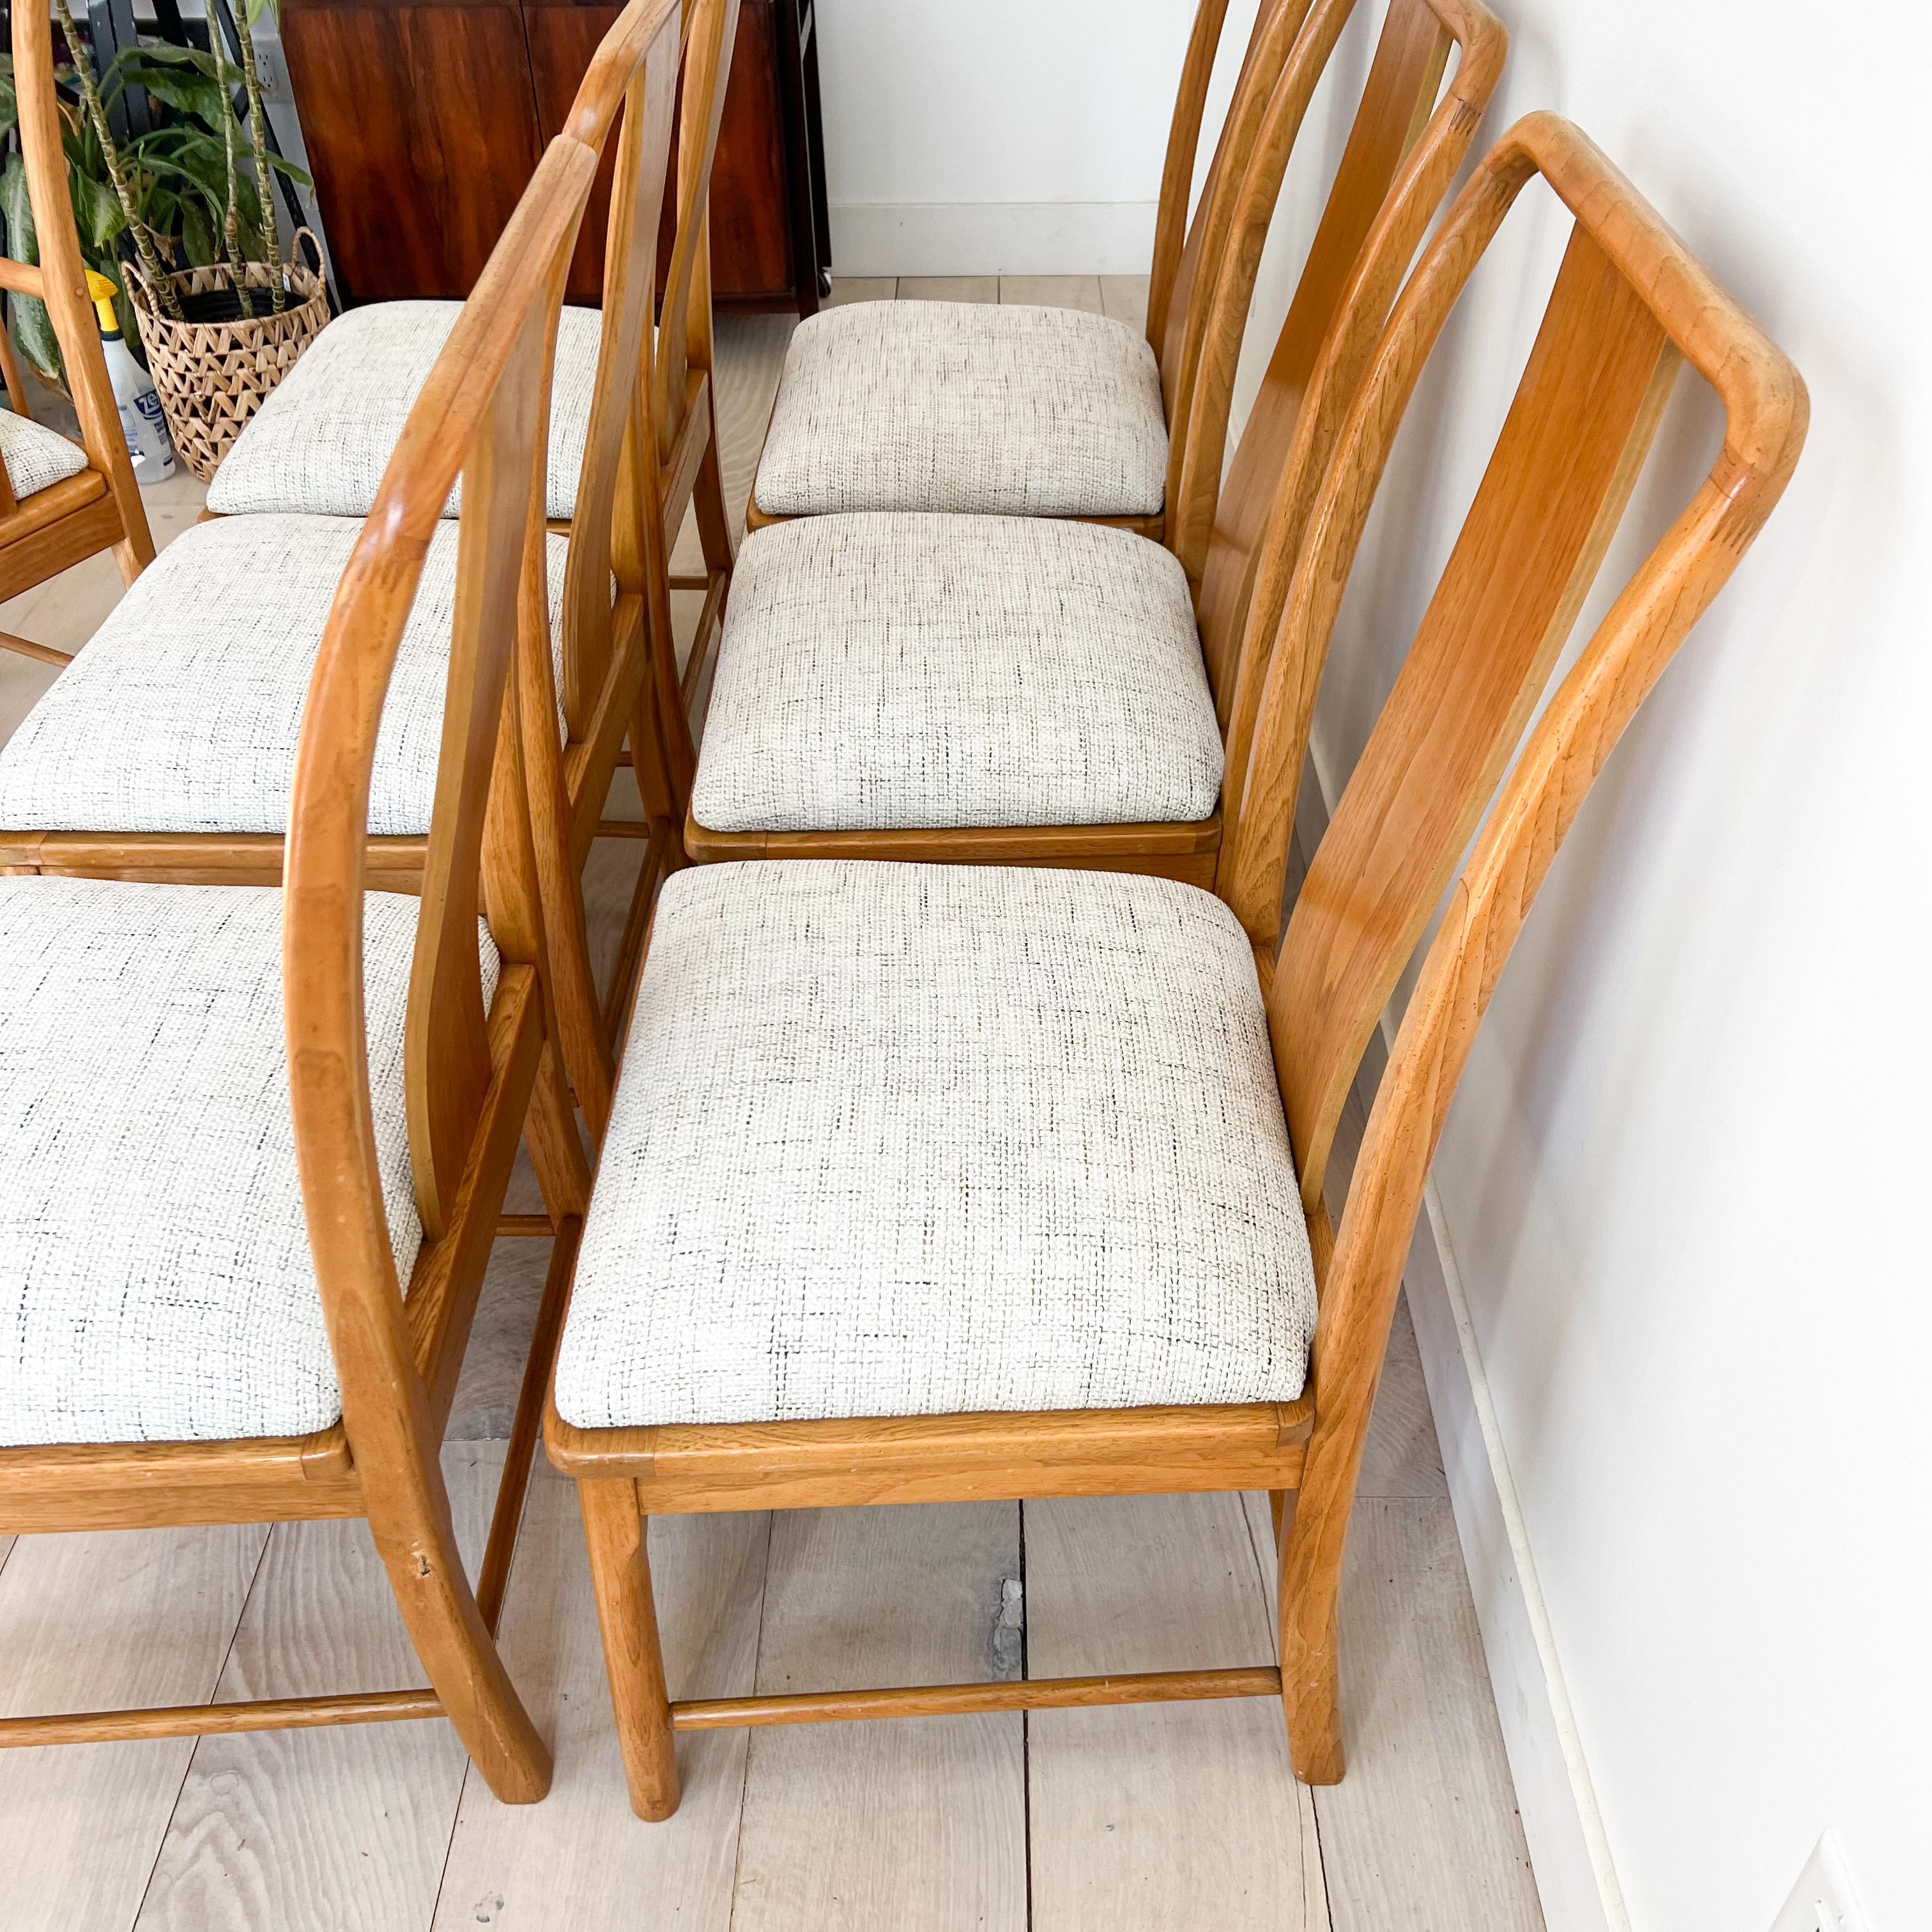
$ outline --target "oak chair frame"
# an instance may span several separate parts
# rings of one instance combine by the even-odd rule
[[[70,199],[53,75],[51,24],[44,7],[15,7],[11,34],[23,166],[38,241],[39,266],[0,260],[0,290],[45,303],[68,377],[88,467],[21,501],[0,466],[0,601],[13,597],[104,549],[111,549],[124,583],[130,584],[154,556],[154,544],[112,396]],[[72,654],[0,632],[0,647],[60,668]],[[10,409],[26,414],[18,363],[0,320]]]
[[[1206,102],[1229,0],[1198,0],[1184,62],[1163,164],[1144,335],[1156,358],[1171,441],[1163,509],[1150,514],[1082,518],[1161,541],[1177,482],[1178,431],[1189,420],[1206,326],[1205,314],[1228,238],[1234,226],[1243,176],[1268,104],[1312,4],[1312,0],[1262,0],[1236,76],[1229,106],[1190,216],[1193,174],[1199,153]],[[746,514],[752,531],[794,519],[764,511],[756,501],[755,482]]]
[[[1237,688],[1258,687],[1301,530],[1340,425],[1402,277],[1464,159],[1503,71],[1508,35],[1481,0],[1390,0],[1335,182],[1224,488],[1221,471],[1234,376],[1264,243],[1308,106],[1358,0],[1317,0],[1262,15],[1256,28],[1298,27],[1270,90],[1238,98],[1222,146],[1247,156],[1240,178],[1203,195],[1203,213],[1179,259],[1166,332],[1194,400],[1172,452],[1176,478],[1167,542],[1188,572],[1200,642],[1231,772],[1245,756],[1255,707],[1237,708]],[[1220,804],[1203,820],[1054,826],[722,832],[686,815],[684,846],[694,860],[836,857],[1060,866],[1154,874],[1211,886],[1219,867],[1228,787]],[[1218,274],[1186,280],[1198,257],[1219,262]],[[1460,50],[1455,74],[1442,86],[1450,51]],[[1249,611],[1258,581],[1264,592],[1252,622]]]
[[[1294,1403],[600,1430],[568,1426],[548,1401],[545,1438],[553,1461],[577,1479],[633,1808],[647,1819],[668,1816],[678,1800],[674,1733],[710,1727],[1251,1695],[1281,1697],[1296,1773],[1312,1784],[1342,1775],[1335,1612],[1348,1520],[1406,1256],[1443,1119],[1504,964],[1564,833],[1632,715],[1763,525],[1798,459],[1808,410],[1798,374],[1585,136],[1554,116],[1533,115],[1509,130],[1457,198],[1399,301],[1337,439],[1290,586],[1220,890],[1250,934],[1311,1240],[1319,1298],[1306,1390]],[[667,1693],[652,1613],[644,1522],[652,1513],[1257,1488],[1274,1492],[1280,1570],[1278,1666],[676,1702]],[[1414,383],[1470,274],[1523,187],[1540,175],[1574,218],[1569,246],[1510,410],[1448,565],[1282,931],[1279,911],[1311,700],[1370,507]],[[1680,363],[1688,362],[1718,394],[1726,418],[1724,446],[1705,482],[1622,590],[1510,764],[1624,510]],[[1369,1036],[1437,906],[1444,907],[1378,1090],[1337,1232],[1324,1202],[1328,1151]]]
[[[649,840],[638,895],[644,904],[666,866],[681,862],[676,829],[682,808],[668,795],[646,799],[646,824],[603,818],[604,802],[629,736],[648,731],[658,748],[639,769],[687,784],[693,760],[688,704],[712,634],[722,622],[735,549],[723,500],[715,423],[706,202],[738,0],[686,0],[668,10],[659,0],[632,0],[596,52],[564,130],[600,154],[616,142],[598,364],[574,523],[545,524],[540,502],[529,537],[523,620],[538,640],[520,658],[525,721],[557,715],[549,644],[546,529],[571,536],[563,595],[563,745],[531,730],[526,741],[562,1048],[572,1084],[595,1136],[602,1137],[615,1070],[612,1029],[634,969],[642,913],[634,914],[613,986],[600,1001],[591,972],[580,878],[600,832]],[[0,871],[121,878],[273,884],[283,878],[284,840],[277,834],[0,831]],[[706,560],[706,602],[686,674],[680,678],[670,615],[668,539],[694,504]],[[370,838],[371,878],[386,890],[420,890],[429,842],[420,836]],[[676,226],[658,328],[654,331],[658,225],[680,102],[682,110]]]
[[[285,997],[296,1153],[322,1310],[342,1389],[341,1420],[302,1438],[0,1448],[0,1523],[20,1532],[366,1516],[431,1688],[0,1720],[0,1745],[16,1746],[448,1717],[500,1798],[532,1802],[548,1787],[550,1758],[504,1670],[494,1638],[537,1434],[544,1382],[590,1178],[557,1060],[536,851],[520,757],[518,579],[532,504],[542,515],[543,404],[562,276],[597,167],[595,153],[566,136],[548,149],[415,404],[338,591],[313,674],[297,759],[284,910]],[[428,548],[459,472],[465,482],[448,695],[404,1034],[410,1148],[425,1240],[406,1289],[397,1277],[374,1137],[363,1014],[363,893],[376,882],[364,830],[375,745],[388,684]],[[526,1138],[559,1237],[478,1579],[472,1589],[458,1552],[437,1454],[519,1139]],[[481,985],[476,920],[485,908],[502,968],[487,1015]]]

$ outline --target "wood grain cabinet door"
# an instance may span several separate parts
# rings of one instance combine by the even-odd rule
[[[714,296],[718,298],[774,298],[789,302],[796,280],[793,258],[793,202],[784,138],[784,104],[781,94],[775,0],[742,0],[712,178],[711,251]]]
[[[466,297],[541,157],[542,145],[522,11],[514,0],[281,0],[281,32],[335,272],[344,299],[351,304],[412,296]]]
[[[619,16],[622,8],[604,0],[523,0],[524,26],[540,130],[545,143],[562,133],[579,86],[599,43]],[[566,290],[568,301],[596,306],[601,302],[603,260],[618,140],[614,130],[606,146],[580,232]]]

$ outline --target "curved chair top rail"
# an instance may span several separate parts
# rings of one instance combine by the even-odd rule
[[[1334,182],[1266,371],[1224,482],[1222,465],[1235,377],[1261,255],[1306,106],[1357,0],[1325,0],[1312,16],[1277,86],[1252,158],[1234,232],[1210,305],[1194,406],[1174,445],[1177,481],[1168,499],[1168,542],[1194,582],[1204,655],[1224,733],[1237,718],[1236,695],[1249,654],[1262,655],[1272,636],[1300,534],[1348,404],[1421,236],[1469,150],[1504,68],[1508,35],[1481,0],[1390,0]],[[1251,698],[1238,736],[1230,736],[1230,768],[1238,770],[1255,709]],[[1268,580],[1258,626],[1248,614],[1258,574]],[[1454,75],[1437,98],[1451,50],[1460,54]]]
[[[1508,37],[1480,0],[1392,0],[1355,120],[1294,298],[1219,497],[1197,598],[1199,625],[1228,748],[1223,812],[1236,816],[1269,661],[1307,524],[1340,434],[1404,274],[1454,175],[1468,154],[1504,64]],[[1226,420],[1210,434],[1206,427],[1187,458],[1220,475]],[[1232,390],[1239,332],[1228,335],[1226,367],[1215,376]],[[1457,68],[1438,101],[1435,94],[1451,46],[1461,50]],[[1258,254],[1266,236],[1261,231],[1237,243]]]
[[[682,0],[630,0],[596,48],[568,111],[562,132],[601,154],[619,116],[626,105],[628,92],[640,68],[653,50],[665,20],[676,16],[680,24],[680,45],[691,22]]]
[[[1329,1429],[1340,1463],[1317,1486],[1352,1478],[1390,1311],[1440,1126],[1496,981],[1559,843],[1631,716],[1748,548],[1782,493],[1803,443],[1809,408],[1798,372],[1596,148],[1570,123],[1538,113],[1508,131],[1458,196],[1400,300],[1342,432],[1288,598],[1223,892],[1264,955],[1277,928],[1286,850],[1316,684],[1375,490],[1418,378],[1471,273],[1526,184],[1540,174],[1575,217],[1567,250],[1507,419],[1430,606],[1299,892],[1267,989],[1269,1024],[1319,1267],[1328,1245],[1322,1188],[1336,1120],[1370,1035],[1485,812],[1489,814],[1430,948],[1378,1090],[1326,1278],[1312,1357],[1318,1442]],[[1624,586],[1502,778],[1625,508],[1681,362],[1688,361],[1718,393],[1726,412],[1724,446],[1690,502]]]
[[[59,346],[89,466],[103,476],[122,510],[123,527],[145,530],[145,520],[107,373],[71,205],[53,67],[52,25],[44,0],[28,0],[12,9],[13,61],[22,160],[38,243],[38,267],[8,262],[0,271],[0,287],[44,302]]]
[[[1187,220],[1187,195],[1224,4],[1209,17],[1210,0],[1204,0],[1190,44],[1164,170],[1154,272],[1150,276],[1148,338],[1157,356],[1168,422],[1176,427],[1187,419],[1204,332],[1206,312],[1228,239],[1236,225],[1248,163],[1274,88],[1295,46],[1312,0],[1262,0],[1191,220]]]
[[[370,782],[385,696],[429,544],[458,473],[464,480],[450,668],[407,1021],[406,1070],[412,1156],[426,1234],[443,1232],[493,1068],[479,975],[477,920],[486,879],[490,926],[506,962],[536,967],[542,946],[529,830],[506,692],[518,631],[518,593],[531,500],[542,467],[536,430],[549,378],[546,348],[598,157],[562,136],[545,153],[415,403],[335,595],[309,688],[296,763],[285,872],[285,993],[298,1160],[323,1306],[338,1357],[349,1422],[393,1402],[410,1357],[376,1160],[364,1031],[362,928]]]

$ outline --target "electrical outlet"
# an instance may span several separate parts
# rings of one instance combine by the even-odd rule
[[[1874,1932],[1860,1904],[1836,1830],[1828,1828],[1821,1838],[1770,1932]]]

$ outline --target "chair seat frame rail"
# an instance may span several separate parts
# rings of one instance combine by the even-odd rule
[[[1402,1268],[1442,1120],[1498,977],[1562,837],[1638,704],[1744,554],[1783,490],[1803,442],[1808,405],[1797,372],[1584,135],[1555,116],[1532,115],[1506,134],[1456,200],[1398,301],[1339,430],[1284,596],[1244,783],[1216,888],[1251,935],[1313,1254],[1319,1303],[1306,1390],[1291,1406],[602,1430],[573,1428],[548,1402],[545,1438],[554,1462],[577,1479],[633,1808],[661,1819],[678,1802],[675,1732],[704,1727],[1234,1695],[1280,1696],[1298,1775],[1319,1784],[1343,1773],[1335,1613],[1348,1517]],[[652,1512],[1262,1487],[1274,1493],[1280,1584],[1278,1667],[687,1702],[668,1696],[656,1630],[644,1522]],[[1468,277],[1522,190],[1540,176],[1574,217],[1570,243],[1506,423],[1406,660],[1282,927],[1280,910],[1310,710],[1370,506],[1416,380]],[[1620,592],[1528,735],[1522,736],[1625,507],[1678,367],[1687,362],[1719,395],[1725,442],[1710,476]],[[1335,1126],[1372,1029],[1438,907],[1444,907],[1375,1100],[1337,1231],[1323,1192]]]

